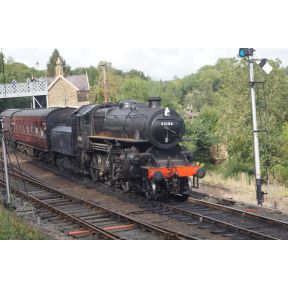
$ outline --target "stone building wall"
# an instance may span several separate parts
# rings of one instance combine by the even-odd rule
[[[78,99],[77,90],[71,85],[64,80],[63,79],[59,79],[49,90],[48,94],[49,104],[50,107],[63,107],[67,106],[74,107],[79,107],[83,105],[88,104],[88,102],[79,102]]]

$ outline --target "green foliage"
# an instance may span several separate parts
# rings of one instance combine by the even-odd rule
[[[117,100],[132,99],[139,101],[147,101],[149,96],[149,83],[141,78],[137,77],[131,77],[124,79],[120,87],[119,96]]]
[[[125,76],[128,77],[135,78],[135,77],[139,78],[143,80],[151,80],[150,77],[145,76],[145,75],[142,71],[138,71],[138,70],[133,69],[131,70],[127,73],[126,74]]]
[[[120,88],[122,81],[124,81],[123,75],[117,70],[113,68],[108,68],[110,69],[107,69],[106,77],[107,79],[110,102],[118,102],[120,99]],[[104,92],[103,77],[102,73],[98,69],[96,73],[95,74],[99,76],[95,78],[94,85],[90,84],[91,88],[89,95],[89,96],[91,103],[103,103],[104,99]]]
[[[208,148],[212,143],[225,144],[228,148],[229,160],[222,164],[222,170],[226,176],[236,175],[241,172],[249,174],[254,174],[251,114],[251,102],[249,93],[247,64],[245,60],[229,59],[219,59],[215,66],[206,66],[200,69],[196,74],[183,78],[182,83],[186,94],[185,99],[185,105],[192,105],[194,111],[200,111],[199,117],[188,124],[188,133],[192,136],[193,142],[189,146],[195,149],[196,156],[205,161],[209,161]],[[261,164],[270,164],[270,169],[274,167],[276,178],[287,183],[288,175],[288,145],[288,130],[287,126],[288,118],[288,103],[287,98],[288,84],[287,69],[281,68],[279,60],[270,62],[274,69],[270,75],[266,76],[261,69],[256,67],[255,76],[257,81],[263,81],[267,84],[258,84],[257,99],[259,129],[269,129],[271,140],[269,144],[267,133],[260,133]],[[207,109],[207,105],[214,112],[211,123]]]
[[[32,70],[24,64],[15,62],[10,62],[9,64],[5,64],[4,70],[5,72],[5,76],[2,72],[0,75],[0,82],[3,83],[5,79],[5,83],[11,83],[13,79],[17,81],[18,82],[24,82],[28,79],[31,79],[32,75]]]
[[[36,229],[31,227],[22,220],[14,215],[10,212],[6,210],[1,206],[0,207],[0,240],[47,240],[51,238]]]
[[[247,63],[245,59],[228,58],[218,60],[216,64],[204,66],[195,73],[180,79],[176,78],[170,81],[153,81],[142,72],[134,69],[126,72],[111,67],[107,68],[107,77],[110,101],[117,102],[127,99],[134,99],[140,102],[146,102],[150,96],[161,96],[163,107],[167,106],[178,111],[186,120],[186,137],[192,140],[186,143],[189,149],[193,150],[197,160],[210,163],[209,148],[215,144],[228,146],[229,160],[222,164],[222,170],[227,177],[242,172],[253,175],[254,169],[251,116],[251,102],[249,93]],[[258,85],[257,98],[259,129],[265,129],[269,128],[271,140],[269,144],[266,133],[260,133],[261,164],[270,164],[274,168],[276,177],[283,182],[287,182],[288,176],[288,123],[288,68],[282,68],[279,60],[269,61],[274,69],[270,75],[266,76],[260,68],[255,65],[255,80],[267,83]],[[103,103],[103,84],[102,71],[97,67],[81,67],[70,71],[71,75],[88,74],[91,90],[89,95],[91,103]],[[33,75],[44,76],[44,71],[38,71],[23,64],[15,62],[8,56],[5,67],[6,82],[11,82],[13,78],[19,81],[25,81]],[[48,64],[48,75],[54,75],[56,61],[59,56],[65,62],[56,48]],[[187,112],[200,115],[196,118],[188,120]],[[12,108],[27,104],[20,101],[14,107],[7,102],[8,106]],[[0,81],[3,82],[3,76],[0,72]]]
[[[32,108],[32,102],[31,98],[26,97],[22,97],[20,98],[2,99],[0,99],[0,111],[2,111],[6,109],[30,108]]]
[[[4,69],[4,55],[1,51],[0,53],[0,73],[3,73]]]
[[[61,61],[62,62],[64,74],[65,76],[69,75],[71,68],[70,66],[66,64],[66,62],[62,56],[60,54],[58,50],[59,49],[54,49],[54,50],[50,58],[49,57],[49,61],[47,64],[47,76],[50,77],[54,77],[55,75],[56,62],[59,57]]]
[[[206,163],[210,161],[209,149],[212,145],[217,143],[217,140],[215,136],[214,132],[218,117],[217,113],[212,107],[205,106],[201,115],[191,122],[187,121],[186,130],[187,134],[191,140],[187,145],[189,149],[194,151],[194,156],[195,160],[202,162],[206,162]]]
[[[278,154],[275,162],[276,162],[274,169],[275,175],[277,179],[286,184],[288,184],[288,124],[287,122],[283,125],[281,133],[278,139],[277,148]]]

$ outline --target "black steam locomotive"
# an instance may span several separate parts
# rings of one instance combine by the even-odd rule
[[[151,97],[148,104],[140,104],[133,100],[125,101],[118,104],[86,105],[78,109],[68,108],[58,108],[26,110],[6,110],[0,116],[3,120],[3,128],[7,138],[17,149],[58,166],[60,170],[68,170],[85,175],[89,175],[96,181],[106,182],[113,186],[120,186],[127,191],[142,191],[148,199],[154,199],[162,195],[176,195],[185,200],[193,187],[198,187],[198,179],[204,177],[205,172],[201,167],[194,165],[191,153],[183,150],[179,144],[182,139],[185,128],[184,122],[180,115],[167,107],[163,110],[160,106],[162,100],[158,97]]]

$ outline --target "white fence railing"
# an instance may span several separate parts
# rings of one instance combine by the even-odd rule
[[[0,84],[0,98],[9,98],[24,97],[43,96],[48,95],[48,86],[46,81],[38,80],[34,81],[33,81],[25,83],[17,83],[5,84]]]

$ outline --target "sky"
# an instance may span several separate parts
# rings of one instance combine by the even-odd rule
[[[133,69],[141,71],[155,80],[171,80],[176,76],[181,78],[195,72],[204,65],[212,65],[216,63],[217,59],[229,57],[237,57],[238,48],[120,48],[58,48],[61,54],[69,65],[73,68],[80,67],[97,66],[98,63],[103,60],[111,62],[114,68],[126,71]],[[46,65],[51,55],[54,48],[2,48],[6,57],[11,56],[15,61],[24,63],[30,67],[35,67],[37,61],[39,64],[39,69],[45,69]],[[284,66],[288,66],[288,49],[268,48],[270,49],[256,48],[256,53],[263,58],[274,59],[279,58],[282,62]]]

